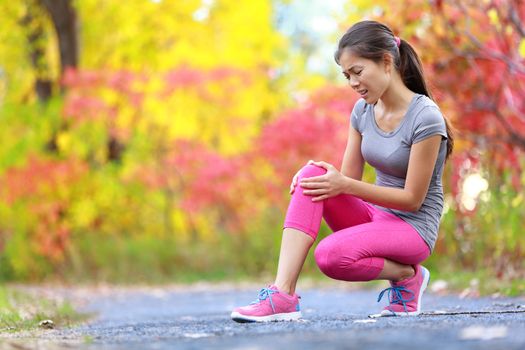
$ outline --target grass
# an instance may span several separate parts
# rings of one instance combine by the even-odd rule
[[[59,302],[43,298],[38,298],[34,296],[12,288],[0,286],[0,332],[14,332],[34,330],[39,328],[39,322],[43,320],[52,320],[56,328],[69,327],[87,319],[88,315],[76,312],[69,302]]]
[[[468,288],[474,291],[481,296],[497,295],[513,297],[521,296],[525,295],[525,280],[518,278],[497,278],[485,270],[471,271],[461,271],[455,270],[438,271],[432,270],[432,277],[433,281],[440,280],[447,282],[447,289],[449,292],[460,293]]]

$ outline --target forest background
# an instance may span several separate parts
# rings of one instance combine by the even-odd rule
[[[0,161],[0,281],[58,281],[69,282],[152,283],[260,279],[275,273],[284,216],[289,198],[289,185],[295,172],[310,159],[327,161],[339,168],[346,141],[350,112],[358,96],[345,82],[332,56],[339,36],[355,21],[367,18],[384,22],[419,51],[435,100],[455,127],[456,147],[443,175],[446,203],[436,250],[427,263],[435,275],[461,287],[474,281],[480,292],[499,292],[513,295],[525,293],[524,185],[525,142],[525,4],[521,1],[374,1],[333,1],[331,5],[295,0],[183,0],[134,0],[125,2],[104,0],[1,0],[0,5]],[[322,278],[310,256],[304,269],[305,275]],[[365,168],[365,181],[374,182],[373,168]],[[323,222],[320,237],[331,233]]]

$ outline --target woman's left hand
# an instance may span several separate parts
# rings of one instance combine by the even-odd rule
[[[319,176],[304,178],[300,181],[300,185],[303,189],[303,194],[313,196],[312,201],[318,201],[339,195],[344,191],[346,184],[346,177],[342,174],[332,165],[323,161],[318,162],[312,162],[312,164],[323,168],[327,170],[326,174]]]

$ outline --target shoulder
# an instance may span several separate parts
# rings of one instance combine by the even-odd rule
[[[359,98],[354,105],[352,112],[352,116],[358,118],[359,118],[359,116],[363,115],[366,110],[367,106],[367,105],[366,101],[362,98]]]
[[[446,125],[444,117],[436,103],[426,96],[422,96],[418,102],[417,106],[414,110],[412,129],[412,143],[415,143],[434,135],[440,135],[446,138],[448,137],[446,129]]]
[[[368,106],[365,100],[361,98],[354,105],[351,116],[351,124],[354,128],[355,129],[361,133],[363,133],[365,126],[364,122],[365,118],[366,111]]]
[[[433,100],[426,96],[420,95],[418,97],[417,106],[414,110],[414,125],[417,126],[433,124],[441,124],[445,125],[443,114],[438,106]]]

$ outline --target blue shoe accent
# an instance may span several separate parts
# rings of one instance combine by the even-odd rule
[[[268,288],[262,288],[259,292],[257,300],[251,303],[250,304],[250,305],[259,303],[260,302],[268,298],[269,298],[270,304],[272,308],[272,310],[275,314],[275,309],[271,295],[277,293],[279,293],[279,291]]]
[[[408,314],[408,311],[406,307],[406,303],[412,301],[415,297],[414,292],[402,286],[392,286],[381,291],[378,297],[377,302],[381,300],[385,292],[388,291],[389,306],[392,304],[402,304],[406,313]],[[408,299],[404,299],[401,292],[407,292],[413,295]]]

